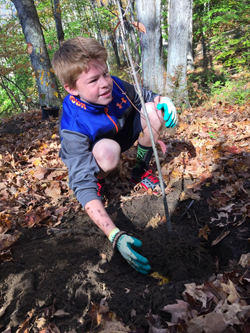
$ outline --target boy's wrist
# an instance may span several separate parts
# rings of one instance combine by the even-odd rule
[[[108,237],[111,243],[113,242],[115,235],[119,233],[120,231],[120,229],[118,228],[114,228],[116,229],[113,229],[110,233]]]

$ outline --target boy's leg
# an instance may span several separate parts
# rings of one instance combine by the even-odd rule
[[[105,177],[113,170],[118,166],[120,158],[121,149],[119,144],[113,140],[107,139],[102,139],[95,144],[92,150],[92,152],[96,161],[100,168],[100,170],[98,174],[97,175],[98,183],[97,181],[98,189],[97,194],[101,198],[102,202],[104,200],[103,195],[105,183]]]
[[[152,146],[150,135],[146,120],[144,115],[142,112],[141,117],[141,123],[143,131],[143,135],[140,135],[138,142],[138,147],[136,164],[132,172],[132,176],[131,181],[135,184],[141,181],[149,167],[149,163],[151,159],[153,151]],[[146,103],[146,107],[149,119],[152,129],[154,139],[155,143],[159,137],[163,122],[163,116],[162,111],[156,109],[155,103]],[[152,188],[156,184],[157,178],[156,180],[152,179]]]
[[[118,166],[120,158],[121,149],[119,144],[113,140],[109,139],[100,139],[94,146],[92,150],[92,152],[94,156],[96,161],[100,168],[100,172],[97,175],[97,179],[101,179],[105,178],[108,174]]]

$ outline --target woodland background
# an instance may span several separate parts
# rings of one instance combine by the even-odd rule
[[[249,85],[246,86],[249,78],[250,42],[249,34],[250,30],[250,2],[242,0],[222,0],[218,1],[192,0],[173,1],[159,0],[139,0],[123,1],[119,0],[124,15],[126,34],[141,84],[160,93],[171,95],[177,105],[196,106],[213,96],[235,103],[242,103],[249,98]],[[109,55],[108,64],[111,73],[132,82],[127,57],[122,40],[122,34],[119,24],[117,4],[116,0],[91,1],[44,0],[40,1],[26,0],[1,0],[0,35],[0,116],[6,116],[14,113],[38,108],[42,105],[61,105],[65,93],[56,80],[51,66],[50,59],[62,40],[82,35],[96,38],[107,47]]]

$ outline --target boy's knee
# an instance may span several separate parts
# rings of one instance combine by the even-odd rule
[[[149,113],[150,113],[155,110],[156,110],[156,107],[154,102],[149,102],[145,103],[146,108],[148,112]]]
[[[118,166],[120,158],[121,149],[119,144],[113,140],[108,139],[104,139],[97,142],[92,151],[95,158],[98,164],[103,171],[106,172],[110,171],[114,169]]]

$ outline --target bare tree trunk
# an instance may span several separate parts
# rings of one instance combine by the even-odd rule
[[[136,32],[135,34],[135,29],[130,23],[126,22],[124,22],[125,27],[129,34],[131,38],[134,45],[133,50],[133,51],[135,58],[135,70],[138,71],[140,67],[141,58],[139,52],[139,45],[137,39]],[[129,10],[132,22],[136,21],[135,20],[134,15],[134,2],[135,2],[134,0],[129,3]],[[122,6],[122,2],[123,1],[119,0],[120,5],[123,15],[125,11]]]
[[[100,27],[99,20],[96,10],[96,7],[94,6],[98,6],[97,5],[95,0],[90,0],[90,4],[94,18],[94,20],[96,25],[97,35],[97,39],[102,46],[104,46],[104,44],[102,36]]]
[[[187,88],[186,76],[187,66],[187,56],[188,34],[188,30],[190,20],[191,12],[191,0],[181,0],[177,1],[173,0],[170,0],[169,31],[168,57],[167,64],[167,71],[166,90],[168,95],[174,100],[176,105],[184,103],[189,107],[189,102]]]
[[[41,27],[35,6],[33,0],[12,0],[16,8],[25,38],[28,45],[32,65],[35,72],[39,95],[39,102],[41,106],[50,106],[48,105],[58,106],[62,104],[62,99],[61,99],[54,73],[50,71],[52,68]]]
[[[60,0],[54,0],[54,15],[55,25],[56,23],[57,36],[59,44],[64,40],[64,33],[62,25],[61,16]]]
[[[146,33],[140,33],[141,39],[142,68],[143,72],[142,73],[143,83],[145,87],[150,89],[159,93],[163,93],[164,83],[164,71],[162,46],[161,23],[161,0],[136,0],[137,10],[137,20],[144,25],[146,29]]]
[[[120,67],[121,64],[119,55],[118,48],[116,40],[116,35],[114,34],[112,30],[108,32],[109,38],[114,52],[117,66]]]
[[[206,69],[208,68],[208,56],[207,51],[206,40],[204,36],[202,35],[201,41],[202,47],[203,63],[203,68]]]
[[[116,61],[117,66],[120,67],[121,64],[119,54],[118,47],[116,39],[116,33],[112,28],[110,23],[109,25],[109,31],[107,31],[108,33],[109,38],[113,49]],[[110,0],[109,0],[108,4],[111,5],[112,5],[112,1]],[[101,5],[102,6],[104,6],[102,2]]]
[[[194,70],[194,66],[193,51],[193,36],[192,38],[193,32],[193,20],[192,16],[193,8],[193,0],[191,0],[191,14],[189,17],[189,22],[188,37],[188,41],[187,58],[187,68],[190,70]]]

